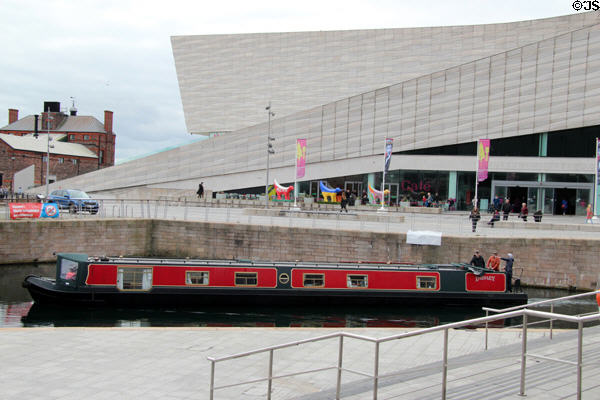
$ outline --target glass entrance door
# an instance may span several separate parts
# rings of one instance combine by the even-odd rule
[[[399,184],[395,183],[386,183],[386,189],[389,190],[389,195],[386,200],[388,205],[397,205],[398,203],[399,188]]]
[[[355,194],[358,198],[362,193],[363,187],[363,183],[360,181],[346,181],[344,185],[344,189],[355,193]]]

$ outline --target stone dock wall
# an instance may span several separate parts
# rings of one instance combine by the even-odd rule
[[[600,240],[570,239],[536,239],[513,237],[495,238],[487,237],[443,236],[441,246],[426,246],[406,244],[406,234],[365,232],[305,228],[271,227],[251,225],[148,219],[70,220],[0,221],[0,264],[55,261],[54,252],[80,252],[92,255],[122,255],[230,259],[327,261],[354,260],[365,261],[431,263],[469,261],[475,248],[480,249],[486,259],[493,249],[504,255],[510,252],[516,256],[515,277],[521,275],[522,283],[529,285],[562,288],[596,289],[600,273]]]

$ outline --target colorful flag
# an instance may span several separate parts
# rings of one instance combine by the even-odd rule
[[[478,145],[478,153],[477,151],[478,159],[478,170],[477,177],[479,182],[486,180],[488,177],[488,167],[490,148],[490,139],[480,139]]]
[[[384,169],[386,173],[389,171],[389,168],[391,160],[393,143],[393,139],[389,138],[386,138],[385,147],[385,164]]]
[[[306,151],[306,139],[297,139],[296,165],[296,178],[301,178],[305,176]]]

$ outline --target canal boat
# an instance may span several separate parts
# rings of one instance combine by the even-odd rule
[[[428,304],[486,306],[502,307],[527,303],[526,293],[510,293],[506,291],[506,274],[461,263],[447,264],[420,264],[356,262],[325,263],[317,262],[262,262],[245,260],[162,259],[110,257],[89,257],[85,254],[57,253],[56,276],[52,278],[29,275],[23,283],[36,303],[43,304],[98,305],[144,307],[215,305],[263,305],[271,307],[293,305],[349,305]]]

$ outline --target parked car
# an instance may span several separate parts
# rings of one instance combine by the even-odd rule
[[[69,189],[65,190],[56,190],[50,193],[45,202],[54,202],[58,204],[59,208],[64,209],[69,209],[69,213],[75,213],[81,211],[87,211],[93,214],[97,214],[99,209],[99,205],[98,201],[91,198],[88,194],[80,190]]]

